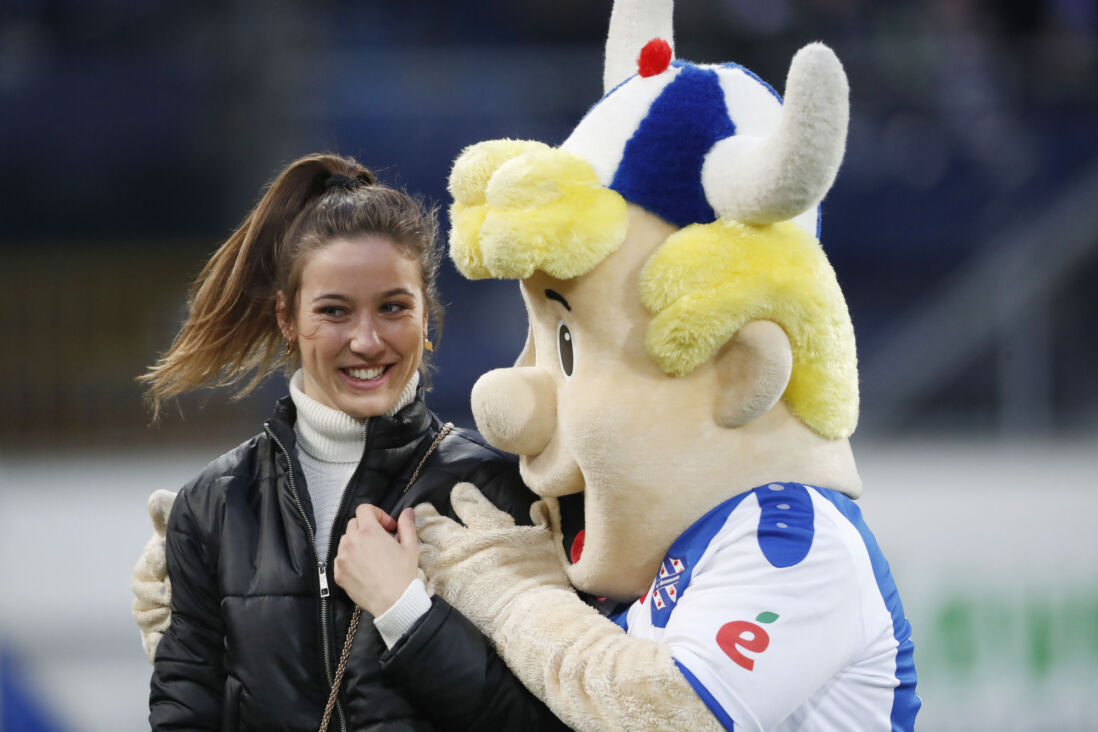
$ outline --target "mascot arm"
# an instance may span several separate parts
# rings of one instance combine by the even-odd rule
[[[521,681],[565,722],[577,730],[722,729],[720,725],[677,668],[668,647],[649,640],[633,638],[581,600],[570,586],[557,557],[540,502],[531,509],[536,526],[516,526],[510,517],[494,508],[471,484],[459,484],[450,496],[455,511],[468,528],[439,515],[430,505],[416,507],[422,549],[421,562],[434,590],[468,617],[495,642],[501,655]]]
[[[568,728],[512,674],[491,644],[478,628],[438,595],[431,600],[431,609],[414,624],[380,660],[386,680],[400,689],[418,712],[429,718],[441,729],[458,729],[471,731],[522,730],[529,732],[564,732]]]
[[[165,548],[167,573],[171,580],[171,620],[158,645],[150,688],[150,724],[155,729],[217,729],[221,723],[226,677],[223,660],[225,633],[220,614],[220,600],[215,577],[211,571],[206,545],[194,524],[194,514],[186,490],[177,496],[168,521]]]
[[[168,517],[176,497],[174,492],[159,489],[148,498],[148,510],[155,531],[147,542],[135,565],[131,579],[131,587],[134,597],[132,604],[132,613],[141,633],[142,646],[150,662],[154,661],[156,650],[160,640],[170,623],[170,610],[171,588],[167,573],[165,553],[165,539]]]

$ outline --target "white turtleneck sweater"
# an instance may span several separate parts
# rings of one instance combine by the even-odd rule
[[[316,522],[316,552],[318,562],[325,562],[336,512],[343,493],[363,456],[367,420],[353,417],[343,412],[326,406],[305,394],[303,390],[303,372],[299,369],[290,379],[290,394],[297,411],[297,419],[294,426],[297,445],[297,456],[304,472]],[[413,401],[420,375],[416,371],[393,406],[384,415],[391,416]]]
[[[326,560],[334,522],[342,496],[363,455],[367,420],[353,417],[343,412],[326,406],[305,394],[303,390],[303,372],[299,370],[290,378],[290,394],[298,415],[294,426],[297,447],[296,452],[303,471],[316,522],[316,560],[322,565]],[[417,578],[412,582],[398,601],[373,622],[390,648],[431,605],[423,582]],[[414,399],[420,376],[416,371],[385,416],[392,416]]]

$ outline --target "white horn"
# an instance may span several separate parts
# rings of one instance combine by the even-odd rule
[[[844,153],[849,114],[849,88],[844,70],[832,50],[821,43],[812,43],[799,50],[790,64],[781,119],[775,131],[767,138],[736,135],[717,142],[708,153],[702,169],[702,183],[709,203],[720,217],[759,224],[788,220],[817,205],[833,184]]]
[[[674,48],[672,18],[673,0],[615,0],[611,15],[605,52],[606,56],[604,70],[604,94],[608,92],[637,72],[637,63],[642,48],[652,39],[661,38]]]

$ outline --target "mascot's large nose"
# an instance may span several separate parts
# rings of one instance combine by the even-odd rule
[[[535,367],[516,367],[493,370],[483,375],[473,386],[471,397],[473,414],[478,429],[490,444],[504,451],[530,456],[540,454],[550,442],[556,428],[556,386],[551,376],[543,369]]]

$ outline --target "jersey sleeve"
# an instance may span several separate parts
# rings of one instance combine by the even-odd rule
[[[848,545],[823,521],[814,521],[811,496],[789,490],[780,496],[750,495],[722,526],[692,567],[688,585],[674,598],[658,580],[646,602],[653,612],[654,626],[659,624],[657,604],[671,609],[661,636],[683,674],[716,716],[730,729],[763,730],[779,724],[841,670],[860,646],[863,630],[858,589]],[[670,563],[667,568],[671,574],[677,569]]]

